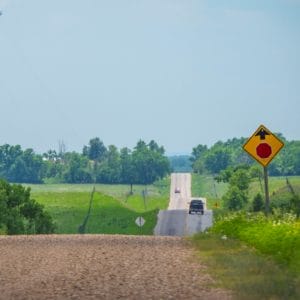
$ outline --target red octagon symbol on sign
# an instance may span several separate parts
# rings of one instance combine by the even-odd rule
[[[257,155],[261,158],[268,158],[272,153],[272,149],[270,145],[266,143],[262,143],[260,144],[256,147],[256,151]]]

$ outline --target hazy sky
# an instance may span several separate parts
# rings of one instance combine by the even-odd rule
[[[193,147],[203,143],[210,146],[219,140],[223,141],[235,137],[249,137],[261,123],[274,132],[281,132],[289,140],[300,139],[300,0],[203,1],[199,0],[40,0],[0,0],[0,100],[1,108],[0,129],[0,143],[19,144],[25,148],[30,147],[39,152],[58,148],[58,141],[63,139],[69,151],[81,151],[91,138],[98,137],[107,145],[113,144],[120,148],[126,146],[132,149],[140,138],[147,142],[152,139],[164,146],[168,154],[181,153],[191,153]]]

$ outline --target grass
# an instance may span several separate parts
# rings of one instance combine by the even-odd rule
[[[144,212],[133,211],[121,203],[110,196],[104,195],[96,192],[92,206],[92,212],[88,221],[86,233],[99,233],[99,232],[107,234],[129,234],[136,235],[140,234],[147,235],[153,235],[153,230],[156,224],[156,218],[158,213],[158,209],[155,209]],[[142,228],[139,227],[134,223],[138,216],[142,216],[146,222]]]
[[[223,182],[219,183],[215,181],[213,176],[207,176],[196,174],[192,174],[192,196],[195,197],[203,197],[207,198],[207,207],[210,209],[215,207],[216,203],[218,204],[218,207],[222,206],[222,202],[221,199],[225,192],[226,192],[228,184]]]
[[[236,240],[228,238],[225,241],[221,236],[213,234],[197,234],[192,239],[192,243],[197,250],[200,259],[206,263],[211,274],[216,281],[216,285],[234,291],[234,298],[239,299],[300,299],[300,278],[297,276],[286,267],[278,264],[271,258],[260,254],[252,248],[248,247],[244,244]]]
[[[226,192],[228,188],[228,183],[219,183],[214,180],[213,176],[208,176],[196,174],[192,174],[192,194],[194,197],[199,196],[206,197],[208,202],[208,208],[216,208],[215,206],[216,202],[218,204],[218,208],[222,208],[222,197]],[[269,177],[269,191],[271,199],[276,195],[277,199],[281,193],[287,193],[286,184],[286,177]],[[249,189],[249,199],[251,202],[257,193],[261,193],[264,198],[264,183],[262,180],[262,188],[259,181],[255,179],[251,183]],[[288,178],[291,184],[295,188],[296,193],[300,194],[300,176],[290,176]]]
[[[274,195],[277,191],[286,187],[286,177],[269,177],[269,190],[270,196]],[[264,195],[264,182],[262,179],[262,188],[258,180],[254,180],[250,185],[249,190],[249,195],[250,199],[254,199],[252,198],[258,193],[262,193],[260,194]],[[296,187],[300,187],[300,176],[289,176],[288,178],[291,185]]]
[[[158,210],[166,208],[168,204],[170,179],[165,179],[147,187],[139,185],[135,185],[133,191],[133,195],[129,195],[130,187],[127,185],[109,185],[99,184],[95,185],[96,192],[92,203],[91,212],[86,227],[86,233],[134,234],[152,234],[156,223]],[[46,210],[50,213],[56,224],[56,233],[63,233],[67,234],[78,233],[79,226],[83,223],[88,211],[91,193],[94,185],[90,184],[43,184],[39,185],[28,185],[31,189],[31,197],[44,205]],[[141,229],[134,223],[138,216],[142,216],[146,221],[145,225]]]

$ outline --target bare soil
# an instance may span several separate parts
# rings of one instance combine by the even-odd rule
[[[192,249],[183,238],[177,237],[102,235],[42,235],[38,236],[0,236],[0,299],[223,299],[230,299],[230,293],[213,287],[213,281],[207,273],[205,268],[196,258]]]

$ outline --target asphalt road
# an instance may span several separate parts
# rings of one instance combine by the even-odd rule
[[[158,221],[154,231],[154,235],[171,236],[180,236],[191,235],[197,232],[204,230],[212,225],[212,210],[205,210],[204,215],[200,215],[196,214],[190,215],[188,213],[189,202],[191,201],[191,173],[173,173],[171,176],[170,199],[169,203],[168,210],[160,210],[158,217]],[[179,193],[174,192],[177,189],[179,189]]]

